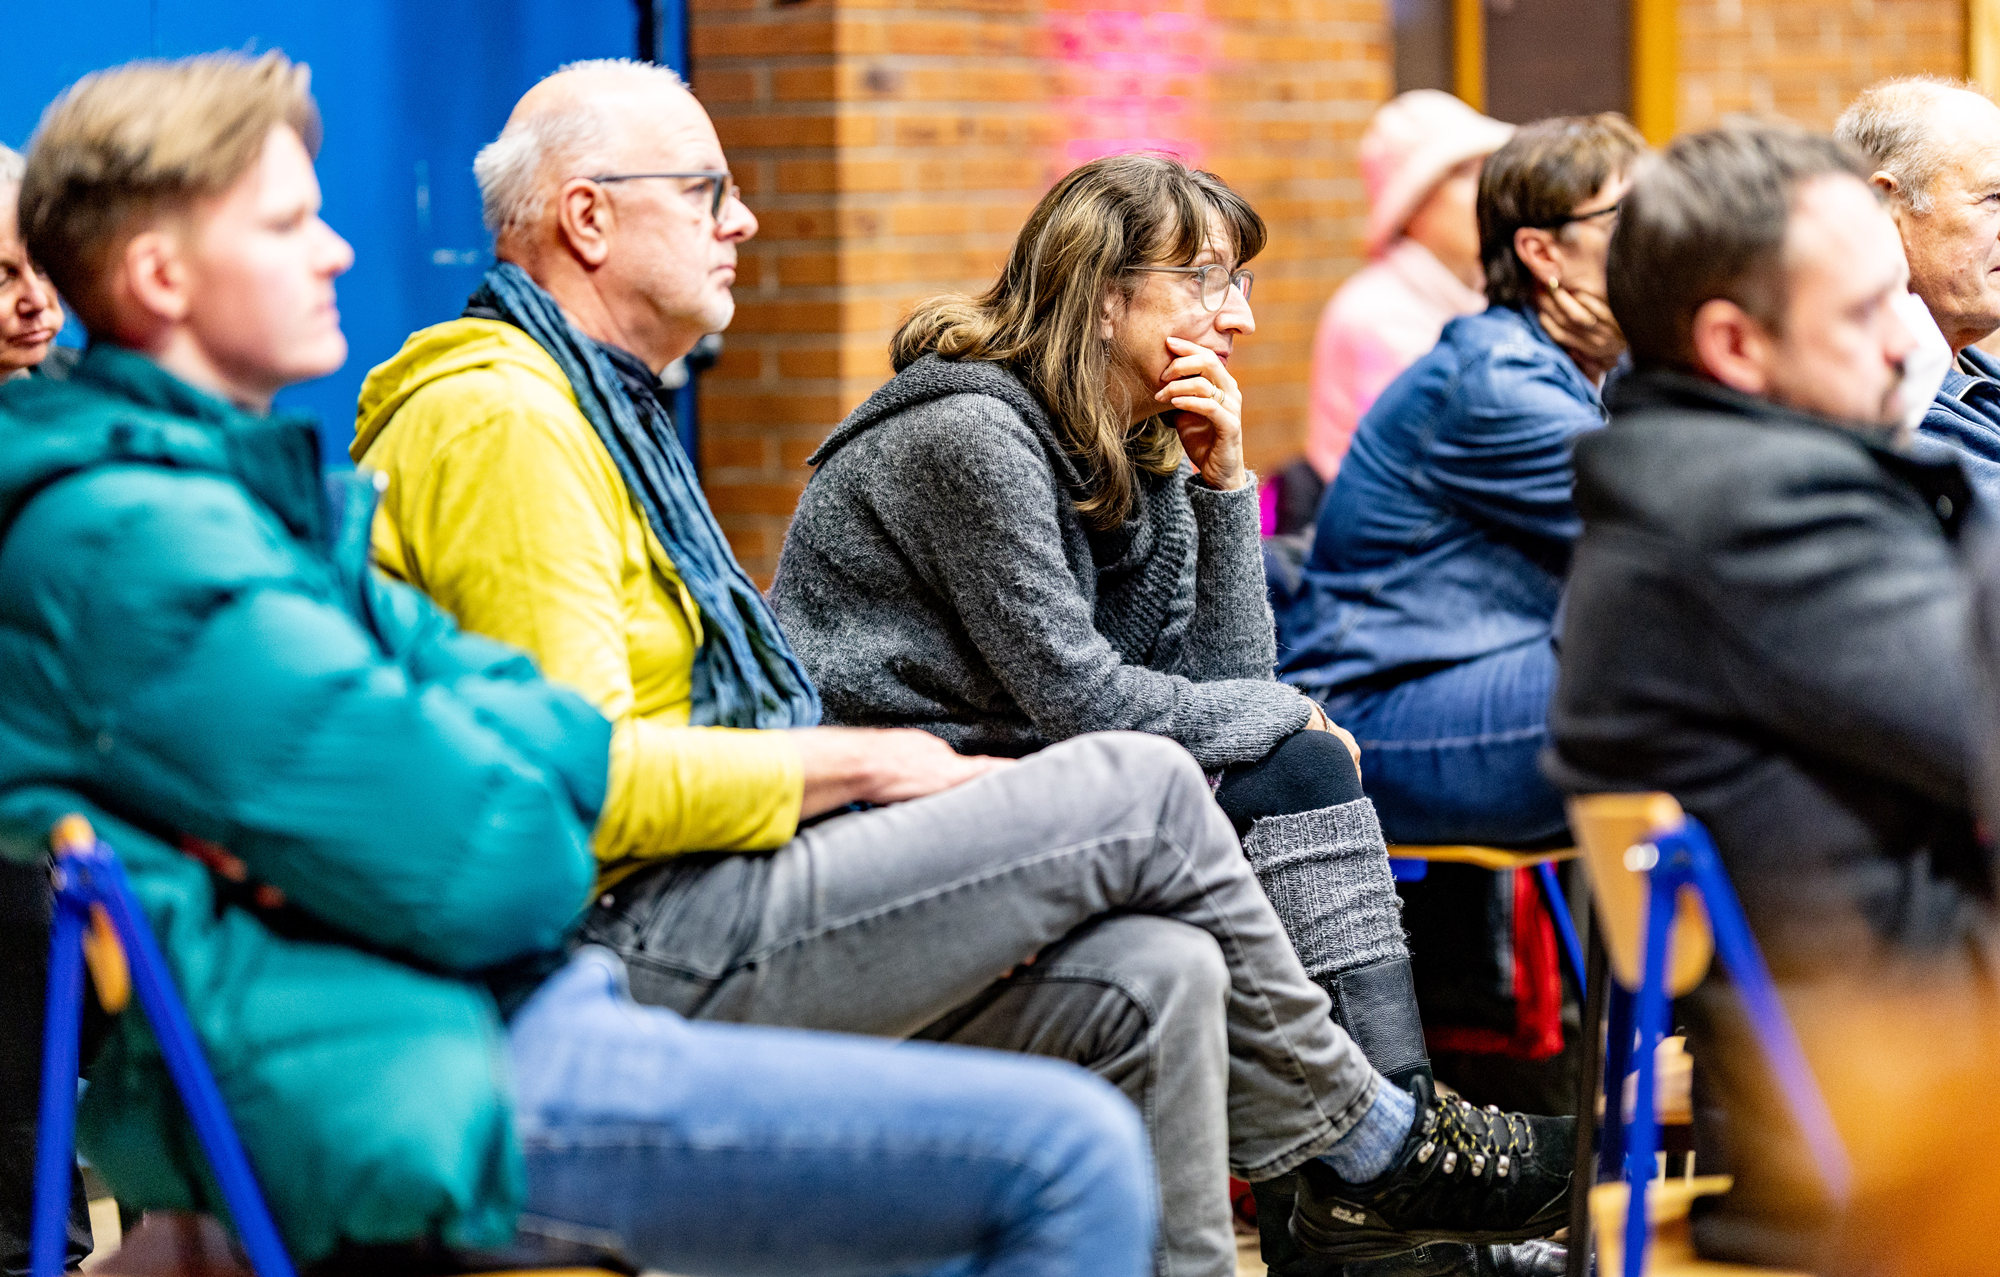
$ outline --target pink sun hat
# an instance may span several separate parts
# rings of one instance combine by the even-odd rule
[[[1360,143],[1360,164],[1370,202],[1365,238],[1370,256],[1379,255],[1395,238],[1439,181],[1454,167],[1465,160],[1492,154],[1512,136],[1515,127],[1479,113],[1447,92],[1420,88],[1400,94],[1378,109]]]

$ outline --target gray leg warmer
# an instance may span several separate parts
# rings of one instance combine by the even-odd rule
[[[1334,1016],[1377,1070],[1400,1088],[1429,1067],[1405,937],[1400,924],[1401,903],[1388,866],[1385,843],[1372,802],[1364,799],[1313,811],[1258,819],[1243,840],[1244,851],[1310,978],[1330,995]]]
[[[1389,959],[1409,957],[1400,919],[1401,905],[1387,861],[1384,838],[1372,802],[1365,798],[1337,806],[1256,820],[1243,840],[1243,849],[1307,973],[1322,986],[1339,973]]]

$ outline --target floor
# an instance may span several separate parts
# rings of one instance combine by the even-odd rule
[[[1237,1277],[1265,1277],[1266,1269],[1259,1256],[1259,1249],[1255,1236],[1238,1235]]]
[[[114,1251],[120,1235],[119,1221],[115,1202],[107,1197],[92,1201],[90,1205],[93,1233],[99,1243],[95,1250],[98,1257]],[[1238,1234],[1237,1277],[1265,1277],[1266,1269],[1259,1257],[1257,1241],[1254,1236]],[[669,1274],[650,1273],[645,1277],[673,1277]],[[87,1271],[94,1266],[92,1260],[86,1260],[84,1266]]]

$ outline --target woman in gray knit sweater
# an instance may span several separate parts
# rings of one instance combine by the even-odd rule
[[[983,297],[942,296],[920,306],[893,340],[895,378],[853,413],[822,446],[781,555],[772,600],[834,723],[926,728],[966,752],[1021,755],[1084,732],[1126,729],[1171,737],[1219,779],[1217,793],[1307,969],[1331,996],[1335,1015],[1381,1072],[1400,1081],[1428,1072],[1399,912],[1379,823],[1360,786],[1352,742],[1308,698],[1273,678],[1275,641],[1261,563],[1257,487],[1243,465],[1239,388],[1227,365],[1236,338],[1254,331],[1247,262],[1267,238],[1261,218],[1219,179],[1158,155],[1122,155],[1087,164],[1062,179],[1030,216],[997,283]]]

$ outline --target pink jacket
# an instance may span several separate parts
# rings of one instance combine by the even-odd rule
[[[1322,314],[1313,349],[1307,458],[1323,479],[1332,481],[1359,420],[1392,380],[1435,345],[1445,324],[1454,317],[1481,312],[1486,305],[1482,292],[1467,287],[1426,248],[1407,237],[1399,239],[1380,257],[1348,280],[1334,295]]]

